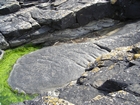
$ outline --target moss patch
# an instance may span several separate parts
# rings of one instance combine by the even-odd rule
[[[31,95],[20,94],[14,91],[12,91],[12,90],[8,84],[7,80],[11,70],[12,70],[13,65],[14,65],[18,58],[19,58],[24,55],[29,53],[30,52],[34,51],[40,48],[40,46],[35,46],[37,47],[30,45],[27,45],[23,46],[13,49],[6,50],[4,55],[3,59],[0,60],[0,104],[3,105],[10,105],[11,103],[22,102],[22,101],[30,99],[34,97],[35,96]]]

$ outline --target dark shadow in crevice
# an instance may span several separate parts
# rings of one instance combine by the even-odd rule
[[[127,85],[127,84],[116,81],[112,79],[108,80],[104,83],[104,84],[97,88],[99,90],[101,90],[101,92],[104,91],[103,93],[107,93],[104,95],[110,94],[108,93],[116,92],[122,90],[129,85]]]

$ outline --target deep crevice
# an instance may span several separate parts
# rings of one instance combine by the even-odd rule
[[[100,44],[94,43],[96,45],[102,49],[107,50],[105,51],[111,52],[111,49],[107,47],[99,45]]]

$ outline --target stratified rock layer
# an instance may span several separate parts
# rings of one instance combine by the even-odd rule
[[[98,41],[82,43],[76,44],[78,43],[59,45],[61,46],[54,46],[41,49],[28,55],[24,56],[18,60],[16,64],[15,64],[8,80],[11,87],[20,91],[24,91],[28,93],[41,93],[51,89],[56,88],[62,87],[71,81],[76,79],[86,70],[90,69],[90,64],[92,64],[97,57],[101,56],[101,55],[110,51],[118,47],[118,43],[120,47],[121,46],[132,45],[138,42],[139,42],[139,27],[138,22],[136,22],[125,26],[117,32],[111,36],[107,37],[103,39],[98,40]],[[100,40],[105,40],[109,43],[104,43],[102,44],[98,42],[102,42]],[[115,40],[113,44],[111,40]],[[113,48],[111,48],[107,46],[111,46]],[[135,26],[135,23],[137,27],[133,27]],[[125,30],[128,30],[130,30],[126,32]],[[131,32],[133,32],[133,36],[132,34]],[[125,41],[125,39],[127,40],[129,41]],[[123,37],[120,36],[122,35]]]
[[[31,40],[40,38],[43,36],[49,37],[46,39],[53,40],[54,40],[55,36],[53,36],[53,32],[55,33],[56,30],[60,30],[68,28],[74,28],[78,27],[83,26],[92,21],[95,20],[112,17],[112,12],[111,5],[110,3],[106,1],[84,0],[85,1],[77,0],[58,0],[52,3],[47,2],[45,3],[35,3],[30,7],[21,9],[17,12],[6,15],[1,15],[0,18],[0,31],[10,46],[11,47],[15,47],[30,42]],[[72,37],[68,35],[69,39],[74,38]],[[65,38],[63,38],[59,35],[61,38],[65,40]],[[9,10],[14,9],[15,11],[15,8],[12,8]],[[37,43],[41,43],[43,42],[39,42]],[[51,36],[48,35],[52,34]]]

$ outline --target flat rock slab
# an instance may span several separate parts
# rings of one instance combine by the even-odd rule
[[[108,33],[108,35],[106,37],[99,40],[94,43],[100,46],[100,47],[105,48],[109,50],[111,50],[117,48],[117,47],[130,46],[139,42],[140,40],[140,21],[135,22],[129,23],[124,26],[114,30],[113,31]]]
[[[19,92],[34,93],[42,93],[48,90],[54,89],[62,87],[68,83],[73,80],[76,80],[81,74],[85,72],[85,70],[89,68],[90,64],[99,56],[100,56],[105,53],[109,52],[105,50],[92,43],[82,43],[80,44],[69,44],[57,46],[47,47],[49,48],[44,48],[24,56],[18,60],[16,64],[15,64],[8,80],[10,86],[15,90],[15,89],[19,91]]]

